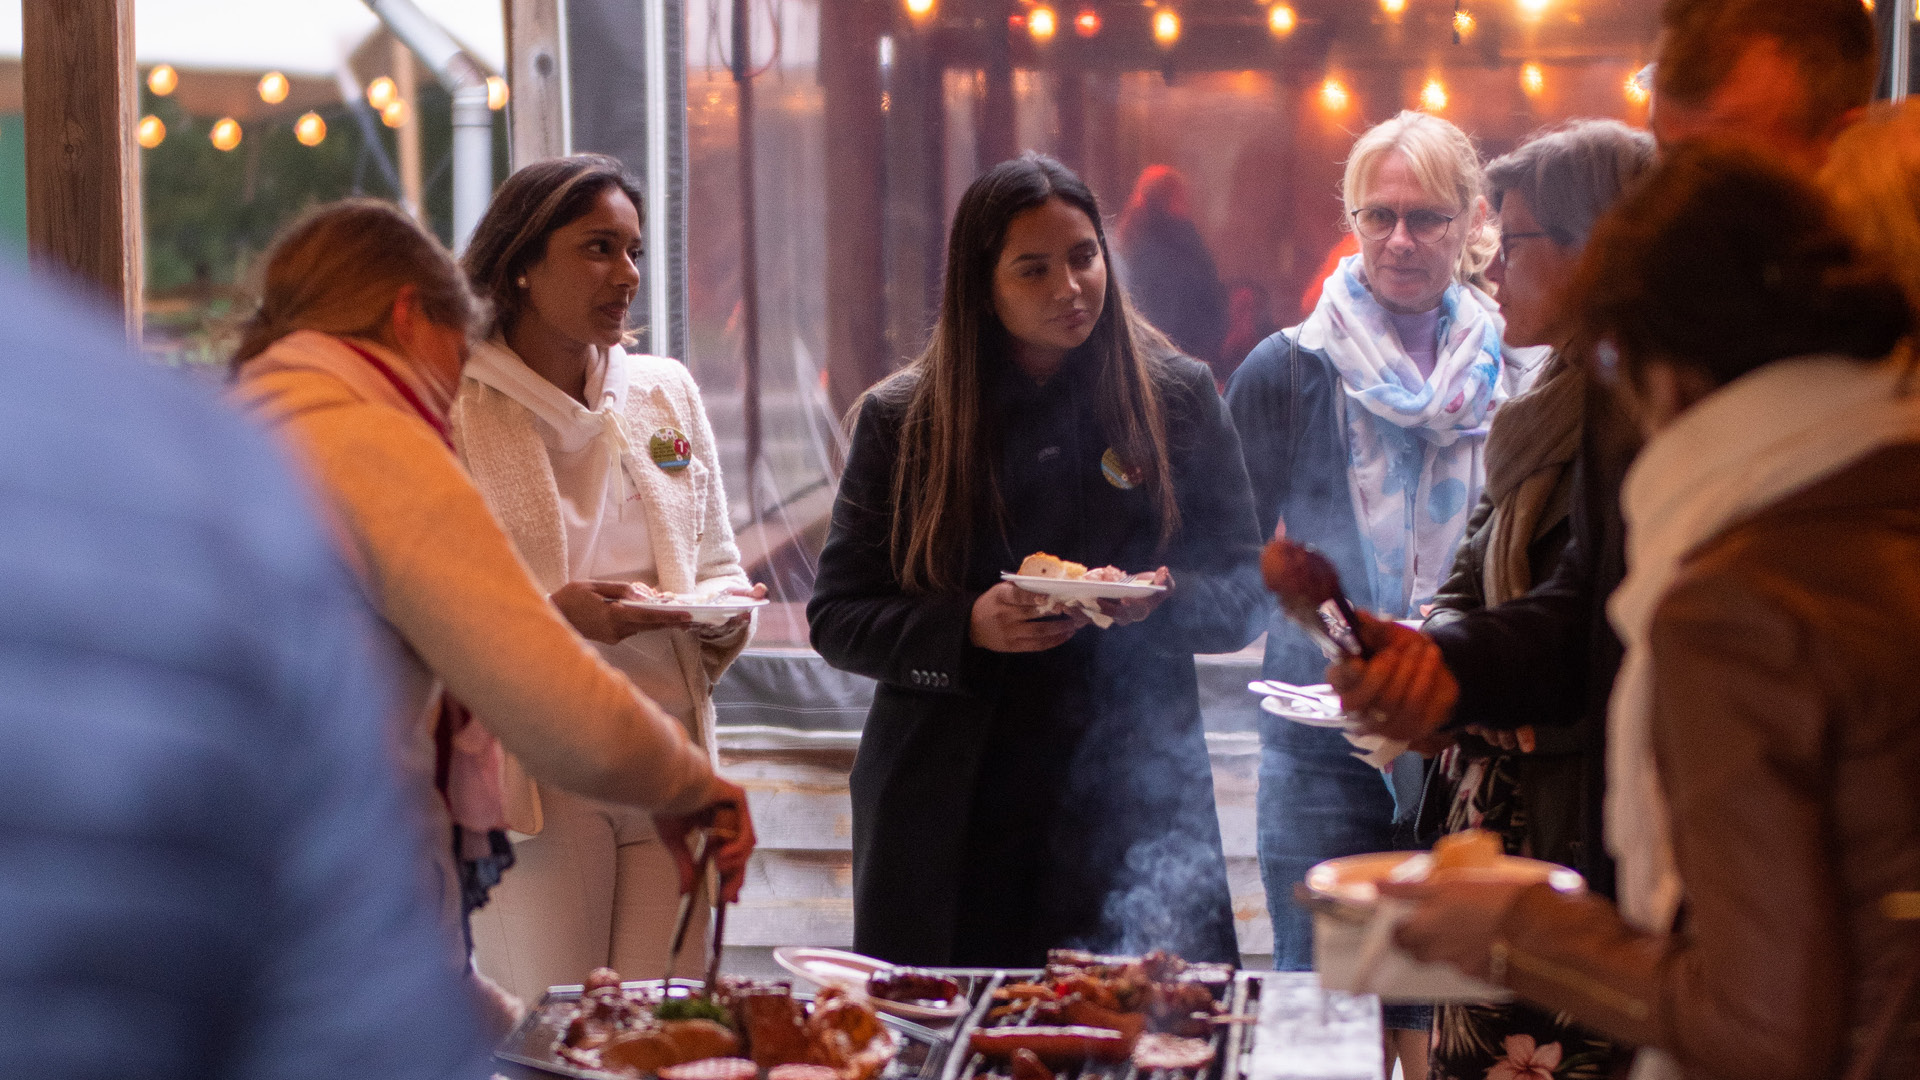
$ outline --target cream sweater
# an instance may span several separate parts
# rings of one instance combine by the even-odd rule
[[[713,434],[694,380],[682,364],[669,358],[623,354],[626,382],[620,411],[633,443],[630,475],[643,510],[659,588],[682,594],[748,585],[731,528]],[[541,379],[498,341],[479,346],[452,409],[454,443],[483,495],[515,543],[541,588],[550,593],[567,583],[572,563],[554,470],[535,415],[512,394],[522,381]],[[679,679],[694,706],[695,722],[689,734],[706,747],[714,746],[711,687],[750,639],[750,627],[717,640],[686,631],[672,634],[676,672],[629,671],[642,686],[661,677]],[[646,454],[647,439],[665,427],[685,434],[693,449],[688,467],[671,472],[657,467]],[[507,767],[508,820],[521,832],[539,831],[538,795],[531,785],[517,782],[515,762]]]
[[[285,338],[243,369],[235,393],[245,407],[285,435],[314,478],[375,605],[396,634],[412,753],[431,755],[432,725],[443,683],[536,779],[591,797],[669,814],[698,809],[713,777],[709,757],[682,728],[593,652],[552,607],[451,452],[425,422],[332,373],[350,354],[338,340],[303,331]]]

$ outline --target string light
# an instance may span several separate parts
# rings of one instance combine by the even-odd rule
[[[1452,23],[1456,38],[1471,33],[1475,25],[1475,19],[1469,11],[1459,10],[1453,14]]]
[[[1538,96],[1543,92],[1545,83],[1543,69],[1539,63],[1528,62],[1522,66],[1520,76],[1521,85],[1525,93],[1530,96]]]
[[[243,134],[241,126],[236,120],[229,117],[218,120],[213,126],[210,133],[210,142],[219,150],[224,152],[233,150],[241,143]]]
[[[303,145],[310,147],[317,146],[325,139],[327,131],[324,119],[316,113],[309,111],[298,118],[294,126],[294,132],[297,140]]]
[[[1171,9],[1161,8],[1152,17],[1152,33],[1156,42],[1163,48],[1172,47],[1178,40],[1182,30],[1180,16]]]
[[[380,76],[369,83],[366,92],[367,102],[373,109],[384,113],[388,106],[397,99],[398,93],[394,80],[386,76]]]
[[[1084,9],[1077,14],[1074,21],[1075,32],[1082,38],[1092,38],[1100,32],[1102,25],[1101,19],[1097,12],[1091,9]]]
[[[167,134],[164,123],[155,115],[147,115],[140,120],[136,129],[136,140],[142,148],[152,149],[162,144]]]
[[[1297,26],[1297,15],[1293,8],[1284,3],[1276,3],[1269,9],[1268,24],[1270,31],[1279,37],[1291,34]]]
[[[1531,18],[1540,18],[1544,13],[1552,0],[1517,0],[1519,9],[1524,16]]]
[[[1420,98],[1421,107],[1430,112],[1438,112],[1444,110],[1448,103],[1448,96],[1445,87],[1438,78],[1428,80],[1421,91]]]
[[[904,0],[905,9],[911,18],[917,21],[924,20],[933,13],[935,6],[935,0]]]
[[[510,99],[510,91],[509,86],[505,79],[498,76],[489,76],[486,81],[488,106],[491,111],[498,111],[506,106]]]
[[[1027,24],[1029,33],[1036,42],[1045,43],[1053,38],[1057,30],[1057,16],[1050,7],[1041,6],[1033,9],[1028,15]]]
[[[258,95],[267,104],[279,104],[286,99],[290,91],[290,83],[285,75],[277,71],[270,71],[261,78],[258,85]]]
[[[147,82],[149,90],[156,96],[164,97],[170,95],[178,85],[178,76],[176,71],[171,65],[162,63],[150,70]]]
[[[1344,85],[1336,78],[1327,78],[1320,87],[1320,97],[1323,107],[1332,112],[1343,112],[1350,104],[1350,94]]]
[[[1624,93],[1628,103],[1638,106],[1647,104],[1650,98],[1650,91],[1642,81],[1638,72],[1628,76],[1624,85]]]
[[[1407,0],[1381,0],[1381,6],[1385,13],[1391,16],[1399,16],[1406,10]]]
[[[388,102],[381,112],[381,120],[387,127],[398,129],[408,122],[408,113],[406,101],[397,98]]]

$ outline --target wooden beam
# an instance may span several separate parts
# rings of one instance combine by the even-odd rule
[[[95,285],[123,311],[129,338],[138,341],[141,323],[142,264],[139,165],[134,135],[137,99],[133,45],[133,0],[63,0],[22,5],[26,181],[29,250],[36,264]]]
[[[565,0],[504,0],[507,55],[507,74],[511,95],[508,106],[510,167],[516,169],[533,162],[572,153],[565,38]]]
[[[833,28],[820,36],[818,68],[823,95],[826,184],[826,245],[827,353],[830,395],[836,412],[844,412],[864,390],[890,373],[895,367],[887,354],[882,214],[875,211],[883,205],[884,118],[879,65],[879,40],[891,12],[878,0],[821,0],[820,26]]]

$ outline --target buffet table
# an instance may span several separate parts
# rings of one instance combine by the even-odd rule
[[[1381,1013],[1378,1002],[1373,996],[1322,992],[1313,973],[1255,971],[1236,974],[1228,1003],[1232,1013],[1257,1018],[1257,1022],[1234,1026],[1225,1036],[1223,1050],[1215,1064],[1194,1080],[1383,1080]],[[957,1049],[970,1018],[965,1018],[927,1028],[935,1038],[929,1053],[897,1062],[884,1075],[884,1080],[978,1080],[987,1076],[971,1053]],[[509,1080],[552,1080],[556,1073],[501,1059],[495,1063],[498,1075]],[[958,968],[951,972],[977,995],[985,993],[1000,973]],[[524,1053],[552,1037],[534,1032],[522,1032],[503,1051]],[[1137,1069],[1110,1070],[1113,1080],[1142,1080]],[[1078,1074],[1080,1080],[1095,1076],[1094,1069]]]

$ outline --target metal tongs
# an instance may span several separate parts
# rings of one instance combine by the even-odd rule
[[[705,979],[703,996],[711,1000],[716,985],[721,963],[727,903],[719,898],[718,881],[710,881],[712,856],[719,845],[715,827],[699,830],[694,848],[695,880],[694,887],[682,896],[675,923],[662,982],[663,989],[671,985],[674,971],[684,947],[694,908],[703,890],[710,890],[715,900],[715,910],[710,945],[710,954]]]
[[[1337,571],[1328,557],[1310,547],[1281,537],[1269,544],[1261,564],[1268,586],[1280,596],[1282,608],[1317,644],[1330,661],[1345,658],[1371,659],[1372,650],[1360,636],[1358,615],[1342,589]]]

